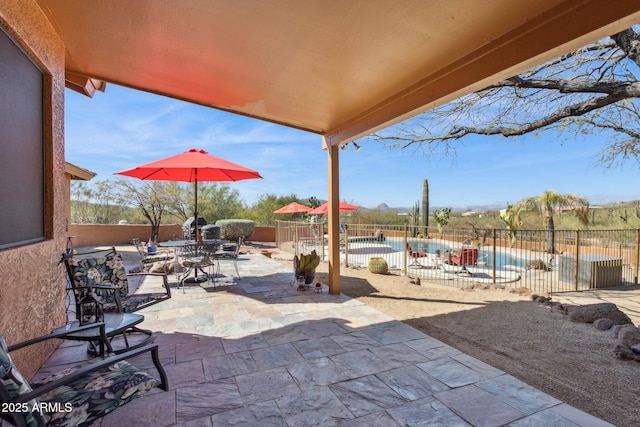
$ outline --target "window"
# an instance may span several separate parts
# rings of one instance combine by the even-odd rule
[[[0,28],[0,249],[12,247],[45,240],[45,178],[43,107],[43,87],[44,75],[37,65],[29,58],[12,38]]]

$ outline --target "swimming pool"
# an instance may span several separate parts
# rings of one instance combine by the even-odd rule
[[[422,239],[408,239],[409,243],[413,251],[430,253],[433,254],[438,249],[443,253],[451,248],[442,242]],[[508,269],[507,266],[520,268],[524,268],[525,264],[525,260],[500,250],[496,255],[495,265],[497,269]],[[490,266],[494,264],[493,250],[489,248],[480,250],[478,264]],[[383,243],[392,247],[394,252],[400,252],[404,251],[404,239],[388,238]]]
[[[420,240],[413,240],[409,239],[409,243],[413,251],[419,252],[434,253],[438,249],[442,252],[449,250],[449,246],[446,245],[441,242],[431,241],[422,239]],[[383,243],[391,246],[394,252],[399,252],[404,251],[404,240],[398,240],[390,238],[384,241]]]

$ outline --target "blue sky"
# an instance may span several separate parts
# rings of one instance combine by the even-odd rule
[[[213,155],[260,172],[264,179],[229,183],[249,206],[263,194],[287,195],[294,194],[301,198],[313,196],[327,200],[327,153],[321,147],[321,137],[314,134],[109,84],[105,93],[97,92],[92,99],[67,89],[65,107],[65,153],[67,161],[97,173],[95,180],[120,179],[114,172],[183,152],[191,148],[201,148]],[[358,140],[362,148],[358,153],[351,144],[346,151],[340,150],[340,199],[357,205],[372,208],[383,202],[392,207],[410,207],[422,199],[423,179],[429,179],[430,206],[461,208],[477,205],[505,205],[550,190],[586,196],[592,205],[640,199],[640,190],[637,186],[639,169],[636,163],[610,169],[596,165],[596,155],[604,145],[601,137],[561,143],[556,133],[548,133],[509,140],[499,137],[470,137],[459,143],[456,157],[427,156],[412,150],[389,149],[374,141]]]

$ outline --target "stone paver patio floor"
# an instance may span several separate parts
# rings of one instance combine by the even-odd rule
[[[298,290],[291,271],[276,261],[259,254],[246,254],[238,260],[241,279],[234,278],[232,261],[223,261],[218,284],[190,285],[184,291],[173,288],[173,298],[143,310],[146,319],[141,326],[153,331],[169,381],[170,391],[156,390],[117,409],[95,424],[101,426],[290,426],[504,426],[605,426],[609,424],[539,391],[517,379],[351,298]],[[87,358],[84,343],[63,342],[38,374],[59,370],[63,365]],[[141,356],[131,361],[140,368],[153,370],[152,362]],[[159,286],[151,280],[140,284],[140,290]]]

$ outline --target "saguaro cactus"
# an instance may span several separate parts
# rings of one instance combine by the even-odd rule
[[[425,228],[429,226],[429,193],[428,180],[424,179],[423,185],[422,206],[422,224]]]

